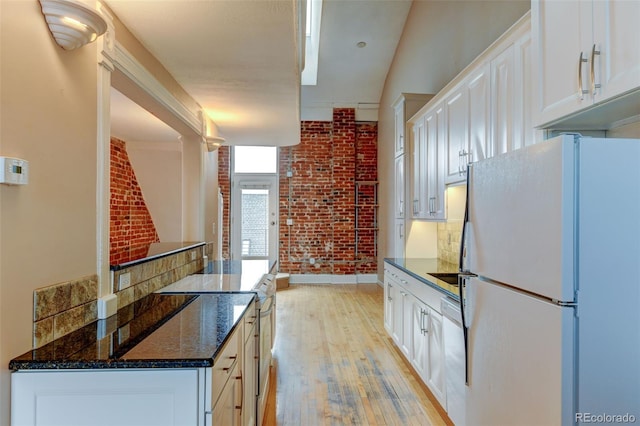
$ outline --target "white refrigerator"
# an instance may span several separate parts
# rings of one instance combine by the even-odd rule
[[[461,254],[462,287],[466,356],[466,425],[559,425],[640,422],[640,139],[598,139],[564,135],[529,147],[472,164],[468,175],[467,210]]]

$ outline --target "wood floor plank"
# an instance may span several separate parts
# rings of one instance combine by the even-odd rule
[[[277,311],[276,342],[274,348],[274,365],[271,370],[271,383],[263,425],[269,426],[276,425],[451,425],[450,421],[427,389],[393,344],[383,326],[383,289],[375,284],[333,285],[291,285],[277,293]]]

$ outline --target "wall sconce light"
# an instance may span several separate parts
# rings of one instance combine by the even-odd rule
[[[215,151],[226,142],[226,139],[222,137],[206,137],[204,138],[206,143],[208,152],[212,152]]]
[[[96,9],[92,9],[89,5],[73,0],[39,0],[50,31],[57,43],[59,45],[66,50],[72,50],[94,41],[107,30],[107,24],[105,20]]]

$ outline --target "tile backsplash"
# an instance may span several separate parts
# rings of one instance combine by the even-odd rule
[[[34,314],[33,337],[33,347],[38,348],[87,324],[97,319],[98,278],[95,274],[75,280],[68,281],[37,289],[34,292]]]
[[[205,248],[198,247],[128,267],[114,272],[113,289],[118,299],[118,310],[160,289],[204,268],[203,255]],[[122,290],[118,290],[118,285],[121,274],[130,273],[130,286]]]
[[[96,274],[78,279],[60,283],[34,290],[33,323],[33,348],[39,348],[88,324],[97,320],[98,279]],[[118,299],[118,310],[155,291],[204,268],[203,254],[208,254],[213,251],[211,242],[204,247],[198,247],[119,270],[114,273],[114,283],[118,282],[119,276],[124,273],[130,273],[131,286],[120,291],[113,289]]]
[[[451,220],[446,222],[439,222],[437,225],[437,238],[438,258],[457,265],[459,261],[460,244],[463,222],[462,220]]]

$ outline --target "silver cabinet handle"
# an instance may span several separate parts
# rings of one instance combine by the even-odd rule
[[[593,44],[591,55],[590,74],[592,93],[594,96],[597,92],[595,90],[601,88],[601,84],[595,82],[595,56],[601,54],[600,50],[596,50],[596,44]]]
[[[421,307],[421,318],[420,320],[421,334],[425,335],[428,334],[428,329],[426,325],[425,327],[424,321],[425,319],[428,315],[429,314],[427,310],[423,310]]]
[[[399,214],[401,217],[404,216],[404,202],[405,201],[401,200],[399,202]]]
[[[467,152],[466,149],[464,149],[460,151],[459,156],[459,175],[462,176],[466,175],[467,167],[467,166],[471,161],[471,151]]]
[[[400,239],[404,238],[403,231],[403,225],[401,224],[399,224],[398,229],[399,233],[399,237]]]
[[[588,59],[584,58],[583,59],[584,54],[585,53],[581,52],[580,53],[577,72],[578,72],[578,94],[581,100],[584,99],[584,95],[589,93],[589,91],[583,89],[582,72],[582,64],[588,62]]]

